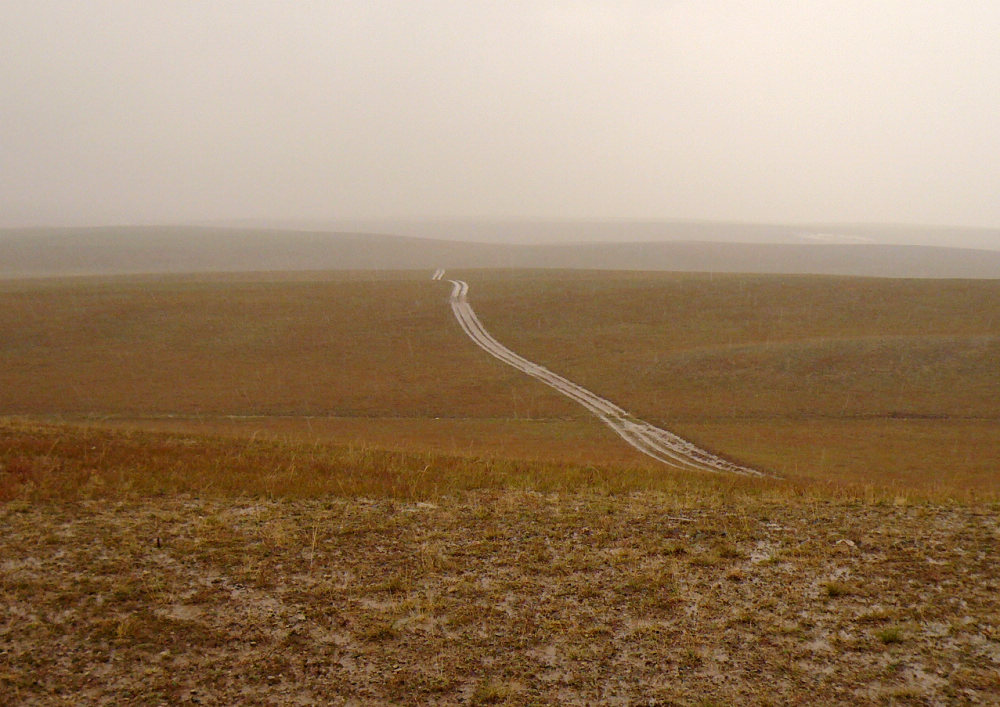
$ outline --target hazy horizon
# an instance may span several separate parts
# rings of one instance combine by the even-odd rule
[[[47,239],[58,233],[70,237],[91,234],[112,234],[123,245],[136,246],[151,232],[203,233],[210,238],[215,233],[245,234],[255,237],[264,231],[279,242],[307,234],[336,236],[364,234],[407,237],[435,241],[505,245],[551,245],[693,243],[783,245],[866,245],[931,246],[961,249],[1000,251],[1000,229],[991,229],[899,224],[787,224],[724,222],[705,220],[575,219],[439,219],[417,220],[376,220],[218,219],[184,223],[116,224],[99,225],[0,227],[0,243],[5,237],[20,240],[36,236]]]
[[[694,221],[751,224],[913,224],[928,244],[999,248],[1000,204],[1000,91],[1000,4],[984,2],[833,2],[748,4],[731,2],[453,2],[449,1],[315,4],[271,2],[111,1],[10,0],[0,11],[0,227],[237,222],[255,223],[638,222]],[[973,237],[948,227],[985,229]]]

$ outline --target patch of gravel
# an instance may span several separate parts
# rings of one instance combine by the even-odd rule
[[[40,505],[13,502],[0,507],[0,704],[116,704],[574,703],[935,704],[1000,702],[1000,573],[996,560],[1000,512],[994,507],[735,502],[722,508],[691,507],[677,499],[650,493],[618,497],[500,492],[415,504],[366,499],[317,501],[226,501],[170,497],[123,503],[92,502]]]

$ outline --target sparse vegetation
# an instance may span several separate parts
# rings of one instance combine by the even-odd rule
[[[77,702],[184,701],[193,696],[208,704],[257,699],[275,702],[357,700],[363,702],[603,702],[615,695],[630,701],[690,702],[706,698],[729,704],[766,695],[774,703],[865,703],[884,690],[910,690],[922,702],[993,702],[1000,694],[996,661],[1000,567],[992,560],[998,526],[994,506],[910,506],[733,496],[726,502],[711,494],[647,491],[608,495],[586,489],[553,493],[497,488],[443,495],[431,502],[354,496],[287,499],[253,495],[203,497],[181,494],[53,502],[12,500],[0,506],[0,586],[5,606],[0,663],[0,696],[5,704],[55,701],[58,695],[74,694]],[[817,602],[814,578],[835,570],[872,589]],[[724,531],[735,552],[712,563],[696,562]],[[730,531],[734,508],[750,519],[736,535]],[[846,534],[865,540],[847,552],[837,541]],[[664,539],[687,552],[659,552]],[[784,555],[781,563],[766,562],[765,549]],[[904,667],[887,674],[889,657]]]
[[[626,273],[458,273],[473,282],[472,302],[487,328],[504,344],[702,446],[790,478],[849,486],[892,485],[916,497],[996,498],[995,453],[1000,427],[995,401],[1000,397],[1000,283],[993,281],[880,280],[864,278]],[[366,446],[408,452],[556,461],[584,465],[657,465],[624,446],[616,435],[553,390],[488,357],[466,340],[447,309],[448,284],[429,282],[422,273],[370,275],[295,274],[7,282],[0,290],[0,386],[5,393],[1,413],[152,429]]]
[[[903,642],[904,638],[903,630],[897,626],[890,626],[875,632],[877,637],[883,644],[894,644]]]
[[[995,448],[1000,438],[1000,370],[994,363],[1000,356],[1000,280],[897,280],[841,277],[632,273],[566,273],[475,278],[471,299],[484,325],[506,346],[623,405],[638,416],[682,434],[702,446],[787,477],[851,483],[875,480],[925,493],[997,497]]]
[[[921,283],[836,282],[861,288],[829,299],[822,323],[819,280],[734,278],[561,275],[544,280],[498,275],[484,293],[481,317],[506,344],[542,361],[560,351],[560,371],[644,414],[690,434],[704,445],[786,473],[780,481],[670,472],[636,455],[584,413],[466,346],[429,282],[368,281],[365,298],[353,299],[351,281],[213,281],[14,283],[0,294],[0,370],[6,418],[0,418],[0,582],[0,703],[174,703],[293,702],[586,703],[612,702],[745,703],[996,702],[1000,697],[997,663],[999,567],[993,560],[1000,527],[995,458],[997,419],[985,396],[1000,392],[987,363],[995,340],[993,283],[941,284],[940,314]],[[577,303],[558,320],[535,324],[519,298]],[[854,346],[880,306],[879,328],[896,341],[884,350]],[[612,298],[628,299],[650,312],[646,329],[639,319],[612,321]],[[891,390],[904,374],[877,368],[897,355],[920,384]],[[844,385],[859,393],[844,413],[831,408]],[[711,306],[713,286],[734,298],[731,311]],[[732,337],[731,349],[711,347],[711,328]],[[835,343],[805,346],[824,325]],[[904,294],[919,314],[911,324],[902,316]],[[855,351],[824,365],[819,351]],[[823,365],[856,367],[826,380]],[[729,366],[726,350],[747,357],[745,366]],[[943,342],[939,357],[924,345],[935,335]],[[907,420],[891,413],[904,407],[925,417]],[[403,419],[386,417],[397,395]],[[764,347],[749,343],[764,332],[773,340]]]
[[[651,490],[689,494],[721,500],[733,494],[787,498],[806,493],[804,488],[771,480],[736,478],[722,475],[668,474],[649,466],[604,465],[592,466],[504,458],[392,452],[364,447],[186,435],[72,425],[54,425],[0,418],[0,500],[67,501],[99,498],[121,500],[177,493],[209,497],[255,496],[273,498],[369,497],[408,500],[432,500],[465,491],[519,489],[548,493],[585,489],[609,495]],[[610,499],[607,510],[613,512],[618,503]]]
[[[844,582],[835,580],[824,582],[823,589],[827,597],[834,598],[848,596],[854,593],[851,586]]]

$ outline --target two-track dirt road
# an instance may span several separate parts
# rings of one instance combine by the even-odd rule
[[[464,332],[478,345],[491,355],[554,388],[587,409],[613,430],[627,443],[641,452],[665,464],[681,469],[714,472],[725,472],[750,476],[769,476],[760,471],[733,463],[707,451],[674,434],[634,417],[613,403],[547,369],[520,356],[501,344],[486,331],[467,301],[468,283],[458,280],[449,280],[453,285],[450,302],[454,314]],[[443,277],[443,270],[438,270],[432,279],[439,280]]]

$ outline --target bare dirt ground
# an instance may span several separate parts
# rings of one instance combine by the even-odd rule
[[[590,492],[550,494],[512,490],[462,493],[428,502],[331,498],[318,500],[204,499],[188,496],[36,503],[16,500],[0,506],[0,703],[7,704],[349,704],[409,703],[944,704],[1000,702],[1000,569],[994,559],[1000,532],[997,506],[900,505],[810,501],[774,503],[744,499],[713,508],[695,498],[649,492],[610,496]]]

